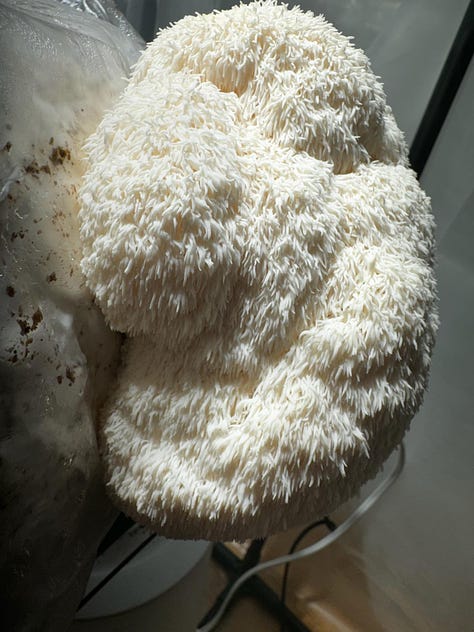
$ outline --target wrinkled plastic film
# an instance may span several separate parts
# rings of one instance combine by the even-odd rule
[[[8,630],[63,630],[69,624],[82,593],[99,542],[115,513],[104,493],[95,436],[96,413],[115,369],[120,338],[109,331],[85,288],[79,266],[80,255],[76,218],[78,208],[77,191],[85,165],[81,148],[86,137],[94,130],[105,108],[110,107],[122,89],[131,64],[136,60],[142,43],[138,37],[96,17],[50,1],[26,2],[0,1],[0,43],[2,67],[0,78],[0,220],[1,224],[0,295],[0,457],[2,618]]]

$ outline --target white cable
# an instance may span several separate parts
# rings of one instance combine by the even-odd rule
[[[405,450],[402,442],[399,449],[399,456],[398,461],[392,473],[379,484],[360,505],[356,508],[352,514],[333,531],[314,544],[292,554],[287,555],[256,565],[240,576],[233,585],[214,617],[203,626],[198,628],[195,632],[209,632],[214,629],[221,619],[229,603],[237,591],[244,582],[252,576],[271,567],[295,561],[316,553],[333,543],[352,527],[379,499],[391,486],[398,478],[403,468],[405,461]]]

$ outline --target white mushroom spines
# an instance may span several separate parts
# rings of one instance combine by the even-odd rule
[[[308,153],[315,158],[331,159],[335,172],[352,171],[359,163],[373,160],[392,161],[406,160],[406,149],[401,132],[395,124],[391,110],[386,104],[382,87],[372,72],[367,57],[321,16],[269,2],[256,2],[246,6],[236,6],[229,10],[206,15],[188,16],[160,34],[138,62],[129,89],[146,79],[159,85],[163,71],[176,72],[186,69],[213,83],[224,93],[232,92],[239,96],[244,121],[256,123],[261,133],[279,143]]]
[[[83,272],[111,327],[129,335],[117,384],[103,411],[101,437],[109,490],[123,510],[171,537],[243,538],[266,534],[331,510],[373,476],[401,438],[423,397],[437,322],[435,281],[433,274],[433,224],[428,201],[406,163],[406,146],[365,56],[321,18],[269,2],[259,2],[204,16],[188,17],[160,34],[144,53],[123,96],[88,142],[89,166],[82,190],[81,231],[84,249]]]
[[[197,328],[200,320],[212,321],[227,298],[226,290],[238,267],[239,255],[234,245],[236,206],[244,184],[240,174],[234,118],[236,99],[220,93],[212,84],[202,82],[181,72],[178,76],[164,76],[158,89],[145,83],[128,92],[112,113],[106,116],[87,146],[92,167],[86,176],[83,189],[82,236],[84,251],[82,267],[99,303],[112,327],[133,334],[163,332],[169,327],[177,331],[173,321],[193,312],[192,326]],[[198,295],[205,298],[198,307]]]

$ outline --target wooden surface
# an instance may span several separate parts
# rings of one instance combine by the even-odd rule
[[[367,543],[368,531],[363,523],[379,520],[377,513],[382,515],[383,503],[390,504],[390,496],[380,501],[382,507],[373,509],[374,515],[369,514],[357,525],[339,540],[317,554],[291,564],[288,580],[286,603],[309,629],[316,632],[468,632],[474,629],[469,623],[473,611],[456,612],[446,594],[437,594],[439,577],[430,578],[430,573],[425,571],[421,556],[418,571],[412,572],[418,565],[416,559],[406,562],[406,574],[390,564],[390,556],[385,556],[385,546],[395,549],[407,534],[403,524],[394,522],[391,527],[379,532],[381,546],[376,547]],[[280,625],[255,598],[238,597],[217,627],[217,632],[280,632]],[[269,538],[262,552],[262,561],[286,554],[301,528]],[[226,573],[212,561],[207,598],[209,605],[226,583]],[[263,572],[260,576],[280,595],[284,568],[280,566]],[[327,533],[324,527],[319,527],[305,537],[298,548],[309,546]],[[246,546],[228,542],[229,548],[241,558],[245,553]],[[399,548],[399,554],[402,558],[414,547],[413,542]],[[340,522],[351,509],[346,507],[335,515],[336,522]],[[465,594],[471,589],[464,584],[459,587]]]

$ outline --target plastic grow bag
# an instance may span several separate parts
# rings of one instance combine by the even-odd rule
[[[94,428],[95,415],[115,366],[120,339],[107,329],[85,286],[79,268],[76,191],[84,168],[81,147],[86,137],[95,129],[105,108],[111,106],[124,85],[124,80],[143,43],[108,1],[101,18],[52,1],[0,0],[0,55],[3,63],[0,75],[0,409],[0,608],[4,630],[64,630],[70,624],[82,593],[98,543],[116,513],[104,494]]]

